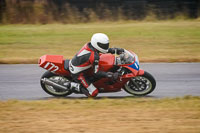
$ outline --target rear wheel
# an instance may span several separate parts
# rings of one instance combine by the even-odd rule
[[[154,90],[156,86],[156,82],[153,76],[149,73],[145,71],[144,74],[144,75],[139,76],[132,78],[125,84],[124,89],[127,92],[133,95],[138,96],[144,96],[150,93]]]
[[[48,85],[44,83],[40,80],[40,83],[43,90],[47,93],[54,96],[60,97],[64,97],[71,94],[72,92],[69,90],[64,90],[66,91],[61,90],[58,88]],[[63,76],[57,75],[49,71],[47,71],[42,75],[41,79],[46,78],[47,78],[52,81],[57,82],[55,83],[62,84],[68,82],[70,82],[67,78]]]

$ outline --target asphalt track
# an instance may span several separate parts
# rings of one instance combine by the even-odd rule
[[[140,67],[149,72],[156,78],[157,84],[156,89],[152,93],[147,96],[149,97],[161,98],[172,97],[182,97],[188,95],[196,96],[200,96],[200,63],[140,63]],[[16,99],[21,100],[31,100],[44,99],[53,98],[53,97],[45,93],[40,86],[39,81],[41,76],[45,71],[44,69],[40,68],[36,65],[31,64],[29,65],[22,64],[16,65],[5,65],[1,64],[0,67],[0,100]],[[124,91],[115,93],[109,93],[99,94],[98,97],[109,97],[114,98],[133,97]],[[74,99],[72,98],[81,98],[86,96],[79,94],[72,94],[66,98]]]

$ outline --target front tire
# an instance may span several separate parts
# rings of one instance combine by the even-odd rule
[[[131,78],[124,86],[124,90],[129,93],[135,96],[144,96],[150,93],[154,90],[156,86],[156,82],[153,76],[149,73],[145,71],[144,74],[136,77]]]
[[[40,83],[43,90],[47,93],[54,96],[59,97],[64,97],[70,95],[72,92],[70,90],[66,91],[62,91],[57,88],[54,87],[46,84],[44,83],[40,80]],[[46,78],[51,79],[49,80],[54,80],[56,82],[64,82],[69,81],[67,78],[59,75],[57,75],[49,71],[47,71],[42,75],[41,79]]]

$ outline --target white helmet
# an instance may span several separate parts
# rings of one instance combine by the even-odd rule
[[[91,44],[94,48],[103,53],[107,53],[108,52],[109,44],[109,40],[108,36],[102,33],[96,33],[92,36],[91,40]]]

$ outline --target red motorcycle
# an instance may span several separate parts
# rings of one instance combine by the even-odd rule
[[[156,82],[153,76],[149,73],[141,69],[140,70],[138,56],[134,53],[131,51],[125,50],[122,54],[118,55],[118,56],[110,54],[102,54],[100,55],[99,66],[99,70],[107,72],[118,72],[120,76],[119,76],[117,80],[113,81],[112,79],[108,78],[96,79],[92,76],[92,72],[88,69],[88,77],[90,77],[93,82],[94,86],[99,89],[99,93],[116,92],[120,91],[123,89],[127,92],[133,95],[138,96],[144,96],[150,93],[154,90],[156,86]],[[42,87],[44,91],[51,95],[56,96],[66,96],[72,94],[73,92],[68,88],[64,85],[68,82],[74,82],[72,79],[69,69],[69,61],[71,60],[64,60],[63,56],[57,55],[45,55],[39,58],[39,66],[47,70],[42,76],[40,82]]]

